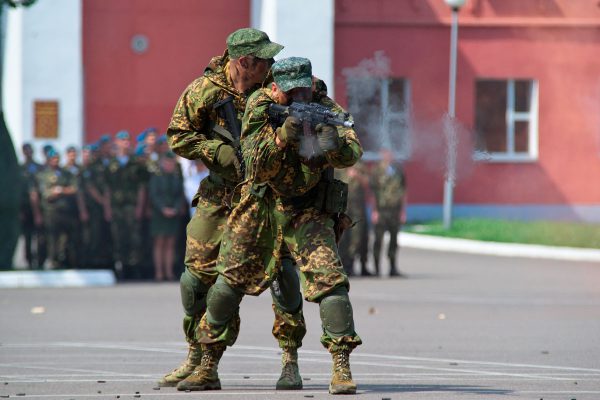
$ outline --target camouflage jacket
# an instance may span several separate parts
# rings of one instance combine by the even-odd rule
[[[377,207],[380,213],[385,212],[397,212],[403,207],[403,198],[406,188],[406,181],[404,173],[401,167],[396,165],[390,165],[386,167],[379,165],[373,172],[371,182],[372,189],[376,199]]]
[[[245,93],[238,92],[234,87],[228,73],[229,67],[229,57],[226,50],[222,57],[214,57],[202,76],[193,81],[185,90],[181,96],[175,108],[167,131],[168,141],[172,150],[180,156],[192,160],[201,159],[210,171],[225,180],[224,184],[233,185],[237,183],[242,179],[234,167],[225,168],[218,164],[215,157],[220,146],[227,143],[227,139],[221,137],[212,130],[216,124],[227,129],[227,121],[213,108],[216,103],[232,95],[235,107],[240,121],[246,105],[247,96],[259,87],[258,85]]]
[[[92,163],[82,166],[81,172],[79,178],[78,184],[83,194],[83,199],[87,207],[101,207],[102,205],[95,200],[90,193],[90,188],[95,188],[99,194],[103,194],[106,189],[106,185],[104,181],[104,169],[99,161],[93,161]]]
[[[70,212],[76,210],[76,199],[75,194],[65,194],[53,195],[54,189],[57,187],[67,188],[65,187],[73,187],[77,189],[77,178],[64,168],[53,168],[47,167],[38,173],[35,178],[40,195],[41,203],[41,207],[44,212],[56,212],[54,211]]]
[[[362,155],[362,149],[354,130],[350,128],[338,127],[338,133],[342,144],[338,150],[324,153],[308,161],[300,155],[298,144],[294,144],[281,149],[275,144],[275,127],[269,122],[268,111],[269,105],[275,102],[271,95],[271,90],[266,88],[256,91],[250,96],[242,123],[241,145],[246,171],[246,179],[256,185],[267,184],[279,195],[283,197],[294,197],[304,194],[317,185],[321,178],[321,174],[327,167],[342,168],[349,167],[359,160]],[[323,93],[313,90],[313,99],[337,112],[343,111],[341,107]]]
[[[129,156],[128,160],[125,164],[121,165],[118,159],[115,157],[111,159],[105,171],[104,177],[107,187],[110,191],[112,206],[127,205],[136,205],[138,201],[138,191],[143,184],[148,181],[147,175],[148,175],[145,165],[139,162],[133,156]]]

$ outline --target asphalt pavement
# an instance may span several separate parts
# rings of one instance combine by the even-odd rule
[[[596,262],[489,256],[403,248],[399,255],[399,264],[407,279],[352,278],[351,293],[357,330],[364,342],[351,356],[353,374],[358,387],[357,399],[600,399],[600,265]],[[178,283],[156,284],[149,283],[83,288],[0,289],[0,398],[39,399],[280,399],[333,398],[327,392],[331,366],[330,355],[321,347],[318,305],[304,303],[309,332],[300,351],[300,367],[304,382],[303,391],[279,392],[273,390],[280,371],[280,352],[270,333],[273,316],[268,292],[257,298],[245,297],[241,308],[242,330],[237,344],[225,352],[220,369],[223,391],[180,393],[173,388],[156,388],[155,381],[185,358],[186,348],[181,330],[181,310]]]

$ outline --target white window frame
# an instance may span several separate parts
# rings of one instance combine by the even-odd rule
[[[380,89],[381,103],[381,121],[382,131],[389,132],[390,122],[397,118],[406,121],[406,130],[404,133],[403,147],[399,150],[394,149],[394,155],[397,160],[405,160],[409,159],[412,153],[411,132],[412,132],[411,125],[411,87],[409,79],[402,77],[389,77],[378,79],[381,85]],[[390,101],[389,88],[392,80],[403,80],[403,89],[402,98],[404,106],[403,111],[390,111],[386,112],[383,110],[389,110]],[[372,151],[366,151],[363,156],[364,159],[379,159],[379,154]],[[358,134],[360,140],[360,131]]]
[[[532,79],[511,79],[503,80],[495,78],[488,80],[503,81],[507,82],[507,103],[506,107],[507,145],[507,152],[488,152],[475,150],[473,157],[476,161],[499,162],[533,162],[538,160],[539,152],[539,131],[538,127],[539,117],[539,81]],[[516,95],[515,82],[519,80],[524,80],[530,82],[530,110],[527,112],[519,112],[515,110],[516,103],[515,98]],[[514,147],[515,145],[515,122],[529,122],[528,139],[528,152],[516,152]],[[484,82],[487,79],[477,79]]]

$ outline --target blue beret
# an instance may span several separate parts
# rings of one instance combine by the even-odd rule
[[[81,148],[84,150],[94,152],[98,150],[98,145],[94,143],[86,145],[85,145]]]
[[[146,138],[148,131],[149,130],[144,130],[136,137],[136,141],[139,142],[143,142]]]
[[[58,157],[59,155],[57,151],[53,148],[51,147],[46,153],[48,158]]]
[[[101,145],[107,142],[110,142],[111,140],[111,136],[108,134],[103,134],[100,138],[98,143]]]
[[[127,140],[129,140],[130,137],[128,132],[126,130],[122,130],[118,132],[117,133],[115,136],[116,139]]]
[[[145,153],[147,146],[146,144],[141,143],[139,144],[138,144],[135,150],[135,153],[133,153],[137,156],[141,156],[146,154]]]

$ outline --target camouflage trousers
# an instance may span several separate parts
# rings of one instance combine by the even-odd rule
[[[54,268],[58,267],[63,268],[73,268],[77,267],[76,250],[77,230],[78,222],[75,216],[70,212],[51,210],[46,210],[44,217],[44,221],[46,230],[46,234],[48,258],[53,264]]]
[[[221,199],[200,197],[196,206],[196,211],[186,228],[187,234],[185,261],[186,269],[202,283],[203,287],[207,290],[214,284],[218,276],[216,265],[220,247],[226,243],[222,238],[231,209]],[[291,314],[278,307],[274,296],[273,307],[275,316],[272,333],[281,348],[292,347],[301,347],[306,328],[301,305],[297,312]],[[199,323],[205,313],[205,307],[193,315],[185,315],[183,323],[184,332],[188,343],[196,343]],[[239,316],[236,312],[228,334],[236,339],[239,331]]]
[[[112,245],[110,238],[110,224],[104,218],[102,206],[95,203],[87,203],[86,207],[88,211],[89,217],[88,221],[82,223],[81,229],[82,251],[82,264],[87,268],[105,268],[113,264]]]
[[[387,254],[391,266],[394,268],[398,246],[397,236],[401,226],[399,219],[400,212],[397,210],[393,210],[392,212],[380,211],[380,215],[379,222],[374,226],[375,236],[373,247],[373,253],[376,269],[379,270],[380,264],[380,255],[383,243],[383,237],[386,231],[390,233],[390,240]]]
[[[116,261],[120,261],[124,267],[131,268],[135,268],[140,264],[141,258],[140,250],[141,242],[140,221],[135,218],[135,205],[131,204],[125,204],[123,205],[114,205],[112,209],[111,231],[113,242],[114,257]],[[133,272],[127,272],[133,274]]]
[[[245,294],[260,295],[278,275],[281,267],[281,249],[287,248],[299,266],[305,300],[319,303],[322,298],[339,287],[349,288],[349,283],[338,254],[333,227],[334,222],[331,216],[314,208],[299,209],[289,206],[285,206],[272,195],[261,197],[246,193],[236,208],[232,211],[223,238],[223,243],[216,268],[227,284]],[[236,335],[234,320],[228,325],[218,326],[210,323],[205,317],[201,320],[199,336],[202,343],[224,342],[228,345],[233,345]],[[344,345],[352,349],[362,342],[357,334],[336,338],[329,335],[324,330],[320,342],[328,349],[336,345]]]
[[[345,231],[339,244],[339,252],[345,269],[347,273],[352,274],[354,260],[358,255],[363,271],[366,267],[368,256],[368,252],[369,234],[367,218],[365,213],[363,213],[352,228]],[[356,218],[352,214],[353,219]]]

